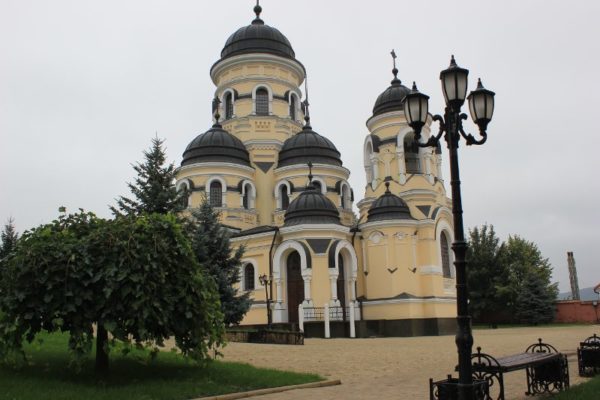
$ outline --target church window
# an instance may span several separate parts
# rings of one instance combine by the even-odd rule
[[[253,208],[252,200],[251,198],[253,191],[253,190],[252,186],[248,183],[244,185],[244,190],[242,202],[243,202],[243,208],[245,209],[249,209]]]
[[[233,116],[233,97],[231,92],[227,92],[225,96],[225,119],[231,119]]]
[[[282,184],[279,189],[280,190],[281,208],[282,210],[286,210],[288,208],[289,204],[289,198],[288,189],[286,185]]]
[[[254,266],[250,263],[249,263],[245,265],[243,273],[244,277],[244,290],[255,290],[255,275]]]
[[[292,95],[291,94],[290,100],[289,111],[290,117],[294,122],[296,119],[296,96]]]
[[[256,115],[269,115],[269,94],[267,90],[263,88],[259,88],[256,92],[255,102],[256,110]]]
[[[210,185],[210,190],[209,194],[210,204],[213,207],[222,207],[222,186],[220,182],[218,181],[213,181]]]
[[[442,232],[440,236],[441,255],[442,261],[442,266],[443,276],[446,278],[451,278],[450,262],[450,258],[449,247],[447,236],[445,232]]]
[[[318,192],[322,192],[322,187],[321,182],[315,180],[314,179],[312,183],[315,188]]]
[[[419,154],[419,148],[417,143],[414,137],[414,133],[411,132],[406,135],[403,142],[404,148],[405,164],[406,168],[406,172],[410,174],[417,174],[421,173],[421,170]]]

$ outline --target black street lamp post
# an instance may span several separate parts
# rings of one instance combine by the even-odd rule
[[[473,339],[471,328],[471,319],[468,309],[468,295],[466,275],[466,256],[467,246],[464,236],[458,157],[457,151],[460,138],[464,138],[467,145],[482,145],[487,139],[486,128],[492,117],[494,108],[494,93],[484,88],[479,79],[477,88],[467,96],[472,120],[478,125],[481,139],[477,139],[463,130],[462,121],[467,119],[467,115],[460,111],[466,99],[468,70],[458,66],[452,56],[450,66],[439,74],[446,105],[444,116],[434,114],[433,121],[439,122],[439,132],[424,143],[420,142],[422,127],[426,124],[428,116],[428,96],[419,92],[414,82],[411,92],[405,97],[404,112],[408,123],[414,131],[415,139],[420,147],[437,147],[443,133],[448,146],[451,177],[452,199],[452,208],[454,227],[454,242],[452,246],[455,256],[457,303],[457,332],[455,341],[458,349],[458,383],[456,389],[459,400],[470,400],[479,398],[472,376],[471,358]]]
[[[271,281],[270,277],[265,274],[259,276],[259,281],[261,285],[265,287],[266,304],[267,310],[267,326],[270,330],[272,323],[272,317],[270,303],[270,298],[268,289],[270,285]]]

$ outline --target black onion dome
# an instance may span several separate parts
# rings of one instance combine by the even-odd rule
[[[266,25],[260,17],[261,8],[258,4],[254,9],[257,16],[250,25],[240,28],[228,38],[221,53],[221,60],[230,57],[237,55],[251,53],[265,53],[272,54],[286,58],[295,59],[295,53],[289,41],[280,31],[273,27]]]
[[[373,203],[368,212],[367,222],[400,219],[414,219],[411,215],[408,205],[399,197],[393,194],[389,190],[389,182],[386,182],[386,192]]]
[[[298,197],[291,202],[286,211],[284,226],[290,226],[304,224],[340,224],[339,212],[334,204],[323,194],[313,186],[309,185]]]
[[[392,111],[398,111],[403,110],[405,97],[410,92],[409,88],[403,85],[397,77],[398,70],[393,68],[394,78],[391,82],[391,85],[384,91],[378,97],[373,108],[373,116]]]
[[[332,142],[328,139],[314,131],[308,123],[300,132],[285,141],[279,153],[278,167],[280,167],[297,164],[306,164],[307,160],[317,163],[341,166],[342,162],[340,157],[340,153]]]
[[[196,137],[187,147],[183,154],[182,166],[205,162],[225,162],[239,164],[246,166],[250,166],[249,154],[243,143],[239,139],[223,129],[221,125],[217,123],[212,128]]]

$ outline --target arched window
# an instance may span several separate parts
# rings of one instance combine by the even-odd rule
[[[322,187],[321,182],[317,181],[318,180],[314,180],[313,179],[312,184],[318,192],[322,192]]]
[[[243,204],[243,209],[248,209],[252,208],[252,200],[251,202],[252,190],[253,190],[251,185],[247,183],[247,184],[244,185]]]
[[[442,265],[443,276],[447,278],[451,278],[450,260],[449,247],[447,236],[445,232],[442,232],[440,236],[441,257]]]
[[[255,107],[257,115],[269,115],[269,95],[268,91],[264,88],[260,88],[256,90],[255,101]]]
[[[421,169],[419,155],[419,147],[414,137],[414,133],[411,132],[405,135],[403,140],[405,161],[406,173],[415,174],[421,173]]]
[[[231,119],[233,115],[233,97],[231,92],[227,92],[225,96],[225,102],[224,100],[225,106],[225,119]]]
[[[292,95],[290,96],[289,113],[290,117],[294,122],[296,119],[296,96]]]
[[[352,202],[350,190],[348,186],[344,184],[342,187],[341,202],[342,207],[345,209],[351,209],[352,207]]]
[[[245,265],[243,273],[244,275],[244,290],[255,290],[255,275],[254,266],[250,263],[249,263]]]
[[[215,180],[211,182],[210,187],[209,195],[210,205],[213,207],[222,207],[222,186],[220,182]]]
[[[286,210],[288,208],[289,204],[289,198],[288,189],[286,185],[282,184],[279,189],[280,190],[281,208],[282,210]]]

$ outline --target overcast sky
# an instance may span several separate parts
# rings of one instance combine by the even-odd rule
[[[600,257],[599,162],[600,50],[600,2],[591,0],[418,1],[262,0],[264,21],[284,32],[309,75],[312,128],[333,141],[341,152],[344,164],[352,172],[350,181],[359,200],[364,192],[365,178],[362,162],[362,147],[373,102],[392,80],[390,49],[398,54],[399,77],[408,87],[414,79],[422,92],[431,96],[430,109],[434,114],[444,111],[438,71],[446,68],[453,53],[459,65],[469,69],[471,90],[479,76],[487,88],[496,91],[496,110],[486,145],[459,148],[465,227],[492,223],[502,240],[514,233],[537,243],[545,257],[549,257],[561,291],[569,290],[566,251],[574,251],[581,288],[599,284],[598,261]],[[126,183],[135,177],[130,164],[140,160],[155,133],[166,140],[169,159],[179,165],[185,145],[211,125],[210,103],[215,91],[208,72],[230,33],[252,21],[252,0],[205,1],[55,0],[0,0],[0,221],[13,217],[19,232],[54,219],[62,205],[73,211],[80,207],[106,217],[115,197],[127,193]],[[447,159],[443,171],[449,177]],[[477,129],[469,122],[468,131]]]

